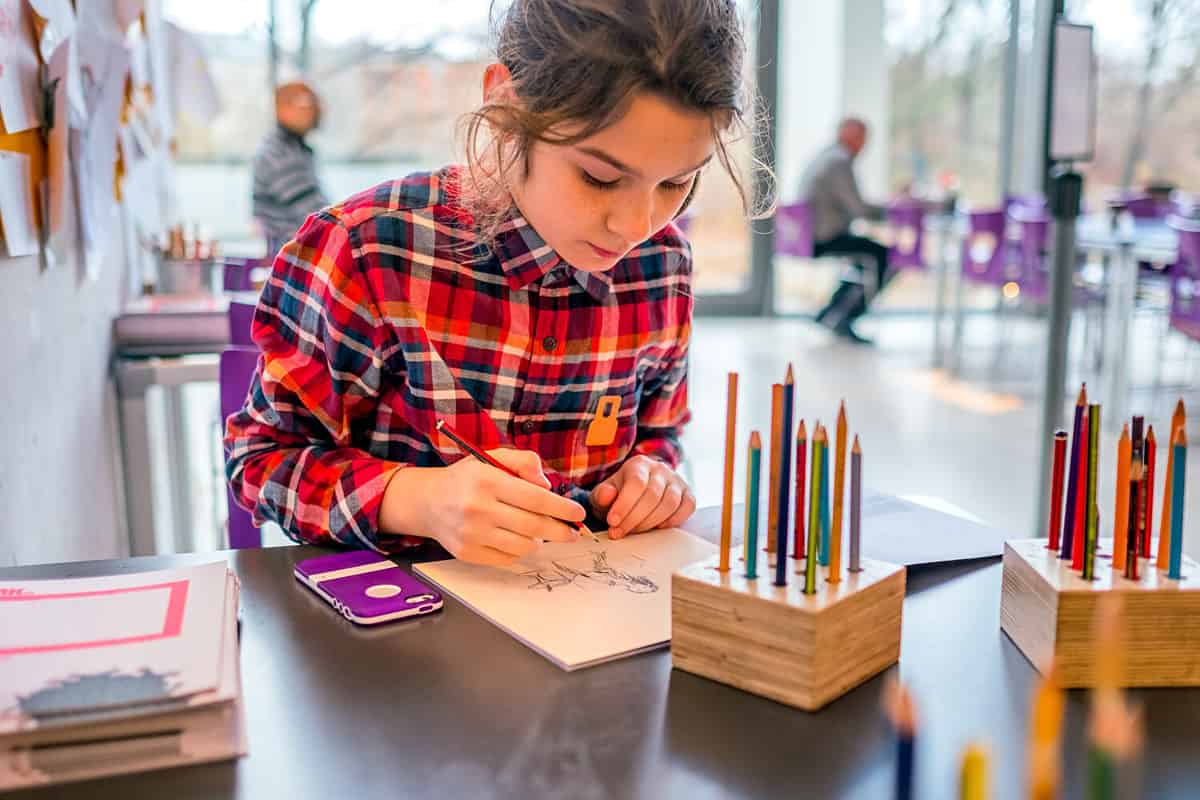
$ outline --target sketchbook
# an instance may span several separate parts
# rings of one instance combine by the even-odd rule
[[[601,534],[599,543],[584,538],[572,543],[544,543],[537,554],[503,569],[450,560],[413,565],[415,571],[530,648],[568,672],[668,645],[670,640],[670,580],[674,570],[714,555],[716,547],[682,530],[668,529],[611,540]]]

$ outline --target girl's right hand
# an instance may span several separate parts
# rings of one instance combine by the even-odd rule
[[[497,448],[488,454],[522,476],[515,477],[468,456],[450,466],[438,468],[404,468],[395,473],[384,492],[379,520],[381,529],[390,532],[432,537],[459,560],[502,567],[536,551],[542,541],[566,542],[576,540],[580,533],[568,523],[582,522],[587,514],[581,505],[551,492],[536,452]]]

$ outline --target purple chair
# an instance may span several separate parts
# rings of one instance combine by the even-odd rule
[[[1178,253],[1177,272],[1188,276],[1195,280],[1200,280],[1200,220],[1191,220],[1173,216],[1168,219],[1168,225],[1175,230],[1178,236]]]
[[[968,232],[964,238],[961,252],[962,278],[969,282],[1000,287],[1020,277],[1019,271],[1013,269],[1009,263],[1006,241],[1006,218],[1003,210],[996,209],[968,212]]]
[[[1161,220],[1169,213],[1170,205],[1160,203],[1149,194],[1144,192],[1121,192],[1110,196],[1105,200],[1111,211],[1119,212],[1126,211],[1136,220]]]
[[[1049,296],[1049,275],[1045,260],[1045,256],[1048,250],[1050,219],[1047,215],[1028,213],[1014,219],[1020,233],[1017,254],[1019,273],[1018,283],[1025,294],[1036,302],[1045,303]]]
[[[220,354],[219,368],[220,414],[223,434],[225,420],[244,406],[248,389],[256,368],[259,354],[257,350],[244,347],[230,347]],[[260,547],[262,543],[261,532],[253,523],[251,515],[236,503],[231,489],[227,485],[228,521],[228,545],[235,549]]]
[[[889,252],[889,266],[898,269],[924,269],[923,253],[924,203],[914,199],[902,199],[894,202],[888,207],[887,218],[893,232],[893,240]]]
[[[264,259],[254,258],[224,257],[222,261],[223,267],[223,289],[228,292],[245,291],[254,291],[254,286],[252,274],[254,270],[264,265]]]
[[[780,206],[775,213],[775,250],[776,254],[800,258],[813,258],[814,241],[813,237],[811,208],[807,202],[799,202],[789,205]]]
[[[256,308],[256,304],[233,300],[229,302],[228,315],[230,330],[230,344],[235,347],[246,347],[254,349],[254,344],[251,335],[251,326]]]

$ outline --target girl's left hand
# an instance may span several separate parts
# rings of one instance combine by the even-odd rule
[[[666,463],[638,454],[622,464],[619,470],[592,490],[590,497],[593,507],[600,513],[607,509],[606,519],[610,538],[619,539],[628,534],[678,526],[688,519],[696,509],[696,501],[685,480]]]

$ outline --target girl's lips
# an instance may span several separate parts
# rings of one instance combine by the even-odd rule
[[[606,250],[590,243],[588,244],[599,257],[607,259],[615,258],[620,255],[618,252]]]

